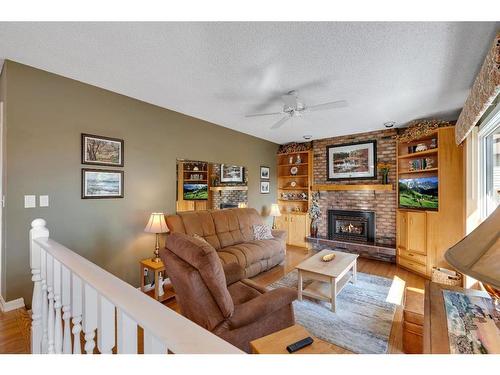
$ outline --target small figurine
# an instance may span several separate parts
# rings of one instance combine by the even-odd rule
[[[301,164],[302,162],[300,155],[299,153],[296,158],[296,164]]]

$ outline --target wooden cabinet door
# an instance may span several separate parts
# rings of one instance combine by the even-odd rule
[[[290,244],[295,246],[304,247],[306,246],[306,231],[307,219],[306,215],[301,214],[301,215],[290,214],[289,225],[289,231],[288,235]]]
[[[426,254],[426,212],[407,212],[408,219],[407,232],[407,251],[414,252],[422,254]]]
[[[407,250],[407,246],[408,236],[407,238],[408,230],[408,223],[407,212],[406,212],[401,211],[397,212],[398,227],[397,240],[397,245],[398,249],[400,249]]]
[[[275,222],[277,227],[277,229],[282,230],[288,231],[288,214],[283,214],[280,216],[275,218]]]

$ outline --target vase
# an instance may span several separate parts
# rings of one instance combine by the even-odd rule
[[[388,174],[383,174],[382,177],[382,182],[383,184],[387,184],[389,183],[388,178]]]
[[[313,221],[311,222],[310,231],[310,236],[314,238],[316,238],[318,234],[318,228],[317,224]]]

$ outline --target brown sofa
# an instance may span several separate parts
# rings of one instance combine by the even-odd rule
[[[223,264],[238,263],[244,270],[244,277],[250,278],[279,264],[284,260],[286,248],[286,231],[273,230],[272,233],[275,238],[267,240],[254,240],[253,225],[263,224],[262,218],[254,208],[236,208],[234,209],[199,211],[182,212],[175,215],[167,216],[166,221],[171,232],[192,235],[196,234],[204,238],[208,243],[214,247]]]
[[[176,298],[183,315],[203,327],[243,350],[249,352],[249,345],[250,341],[288,327],[294,324],[294,316],[292,302],[297,296],[297,292],[289,288],[279,288],[268,292],[250,280],[243,278],[244,271],[237,263],[230,263],[223,266],[219,259],[215,250],[211,245],[201,239],[180,233],[174,233],[167,236],[166,247],[160,251],[160,255],[165,265],[167,273],[176,292]]]

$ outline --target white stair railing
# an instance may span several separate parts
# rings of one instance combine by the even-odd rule
[[[32,354],[50,353],[79,354],[83,352],[93,354],[96,347],[99,353],[137,353],[139,344],[138,339],[138,326],[144,330],[143,343],[144,353],[219,354],[244,354],[239,349],[199,326],[74,252],[49,238],[49,232],[44,219],[34,219],[29,235],[30,241],[30,259],[32,278],[34,284],[32,306],[31,349]],[[84,340],[82,349],[82,332]]]

